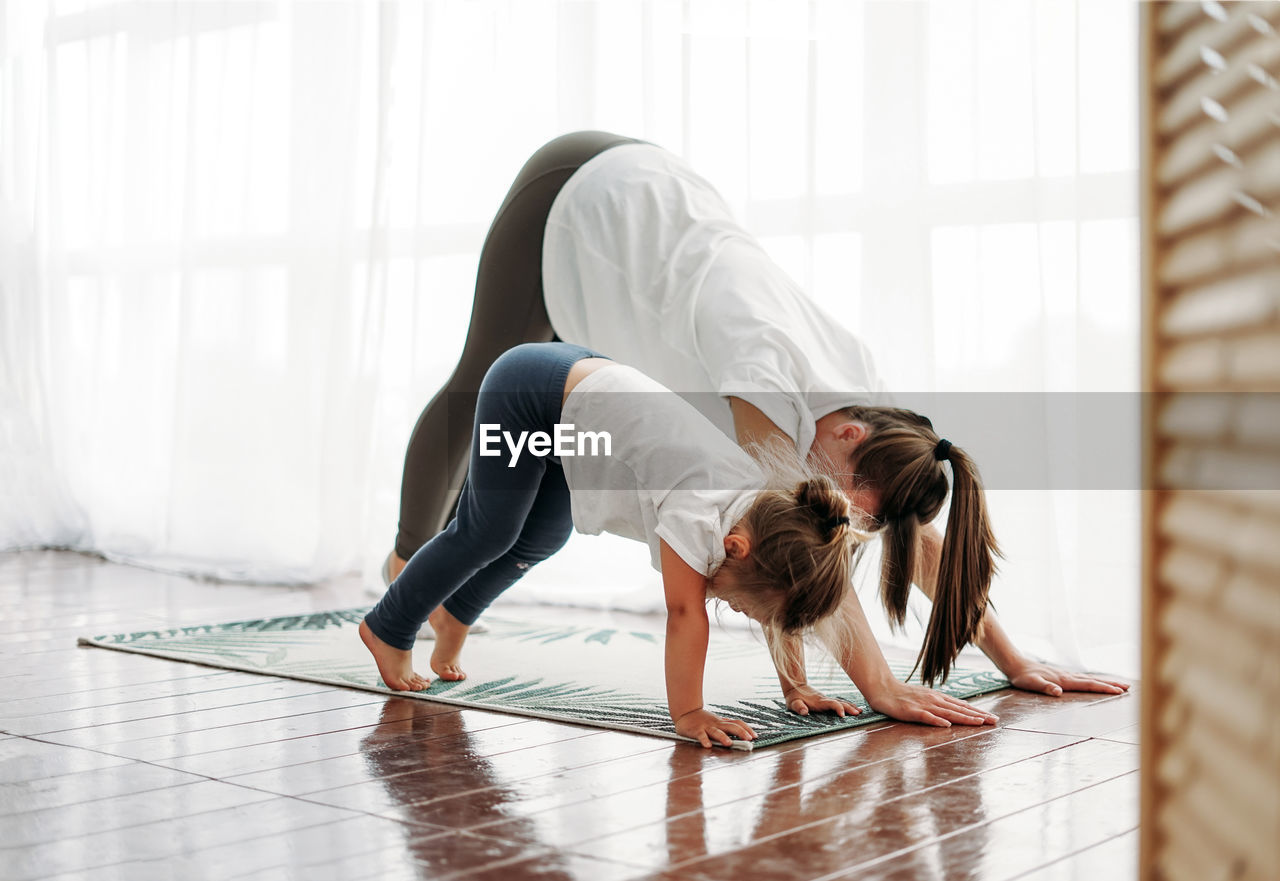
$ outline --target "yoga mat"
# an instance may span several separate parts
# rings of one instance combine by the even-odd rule
[[[394,692],[383,686],[374,662],[358,637],[357,627],[368,607],[311,614],[81,638],[78,643],[216,667],[325,684],[681,740],[668,716],[665,697],[662,634],[633,629],[523,622],[486,616],[489,632],[470,635],[460,661],[469,678],[458,682],[435,680],[425,692]],[[711,711],[747,722],[759,736],[754,743],[734,742],[739,749],[759,748],[884,720],[885,716],[870,711],[864,698],[831,659],[810,647],[809,683],[829,697],[841,697],[863,709],[862,715],[840,718],[827,712],[801,716],[786,709],[763,637],[756,633],[729,633],[713,626],[704,680],[704,698]],[[1006,688],[1009,682],[996,672],[954,669],[941,691],[962,698]],[[415,669],[428,676],[432,642],[420,641],[415,651]],[[905,678],[911,667],[891,664],[899,678]]]

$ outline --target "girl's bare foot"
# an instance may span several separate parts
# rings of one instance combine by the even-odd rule
[[[430,667],[442,680],[455,681],[466,679],[466,674],[458,664],[460,653],[470,628],[454,617],[441,604],[427,618],[435,634],[434,648],[431,656]]]
[[[392,690],[415,691],[425,690],[429,685],[429,681],[413,671],[412,652],[395,648],[384,642],[373,633],[366,622],[362,620],[359,625],[359,634],[365,645],[373,656],[380,674],[385,685]]]

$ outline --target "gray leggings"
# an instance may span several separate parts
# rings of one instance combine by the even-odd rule
[[[486,372],[502,353],[524,342],[547,342],[555,338],[542,297],[542,247],[546,220],[556,195],[575,171],[595,155],[620,144],[639,143],[636,139],[598,131],[583,131],[560,136],[539,149],[522,168],[498,211],[486,237],[479,260],[472,315],[460,362],[442,389],[430,400],[417,422],[408,443],[402,480],[399,528],[395,544],[396,554],[405,561],[449,523],[467,467],[477,394]]]

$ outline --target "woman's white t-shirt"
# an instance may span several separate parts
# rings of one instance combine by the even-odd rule
[[[559,422],[570,432],[608,432],[609,455],[602,455],[603,445],[582,444],[585,455],[564,455],[559,458],[571,495],[571,511],[575,529],[588,535],[606,532],[648,543],[654,568],[660,570],[660,540],[664,540],[688,565],[703,575],[710,576],[724,560],[723,539],[744,515],[765,483],[763,472],[749,456],[681,398],[632,367],[612,363],[593,372],[576,385],[566,399]]]
[[[545,302],[552,325],[561,339],[593,348],[620,362],[634,365],[687,400],[725,434],[735,436],[727,397],[737,397],[757,407],[796,442],[798,452],[806,455],[815,437],[817,419],[846,406],[869,402],[884,390],[866,345],[803,293],[738,222],[718,192],[678,157],[649,143],[611,147],[587,162],[571,176],[554,201],[545,228],[542,270]]]

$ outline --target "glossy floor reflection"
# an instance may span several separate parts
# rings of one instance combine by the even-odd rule
[[[273,679],[74,645],[80,634],[336,608],[368,602],[360,584],[346,581],[306,589],[211,584],[124,567],[74,553],[26,552],[0,556],[0,875],[7,879],[109,878],[579,879],[876,878],[1031,879],[1046,881],[1134,877],[1137,851],[1137,698],[1072,695],[1058,700],[1009,691],[975,699],[1002,717],[998,728],[938,729],[883,723],[749,753],[699,748],[641,736]],[[611,619],[603,612],[534,608],[529,615],[588,623]]]

